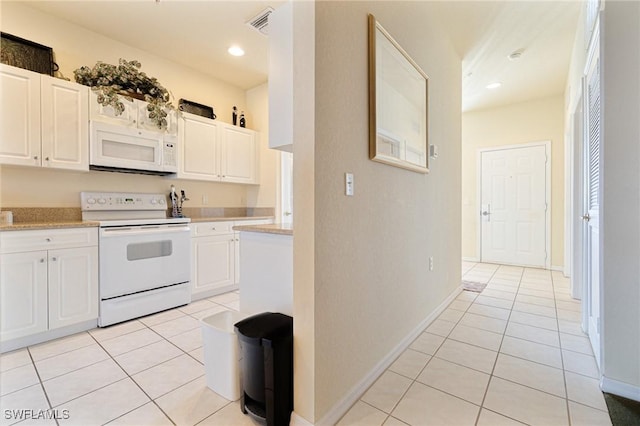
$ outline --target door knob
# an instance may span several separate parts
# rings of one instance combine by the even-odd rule
[[[589,222],[590,220],[590,216],[587,212],[586,214],[581,216],[581,218],[584,220],[582,221]]]

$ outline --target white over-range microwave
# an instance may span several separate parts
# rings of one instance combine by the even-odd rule
[[[177,173],[177,137],[163,133],[131,128],[97,121],[90,121],[90,169],[160,175],[167,175]]]

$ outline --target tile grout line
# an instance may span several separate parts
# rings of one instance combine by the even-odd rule
[[[500,342],[493,365],[485,391],[482,398],[476,419],[474,424],[477,425],[480,419],[480,416],[486,400],[490,385],[493,379],[495,370],[502,346],[508,325],[511,314],[513,310],[513,305],[515,305],[515,297],[508,317],[506,321],[505,329]],[[520,275],[518,290],[524,274],[524,267]],[[500,266],[496,271],[500,269]],[[518,293],[516,292],[516,298]]]
[[[561,361],[563,372],[562,374],[565,391],[565,398],[566,410],[568,421],[568,425],[571,426],[572,423],[570,406],[569,401],[569,393],[566,375],[564,355],[562,348],[562,340],[560,334],[560,326],[558,316],[556,298],[555,285],[553,277],[553,274],[551,274],[551,280],[554,297],[554,305],[556,312],[556,322],[558,329],[558,337],[560,348],[560,353]]]

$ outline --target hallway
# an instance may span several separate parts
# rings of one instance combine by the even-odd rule
[[[570,298],[569,281],[560,272],[502,265],[462,262],[462,280],[488,283],[482,293],[463,291],[448,307],[383,374],[341,420],[339,425],[515,425],[519,424],[546,425],[611,425],[606,405],[598,384],[598,371],[588,339],[580,328],[580,302]]]

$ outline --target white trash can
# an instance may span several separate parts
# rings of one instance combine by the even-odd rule
[[[207,386],[214,391],[225,398],[234,401],[240,398],[240,389],[241,377],[240,367],[241,353],[233,325],[247,316],[235,311],[224,311],[201,319],[204,354],[204,360]]]

